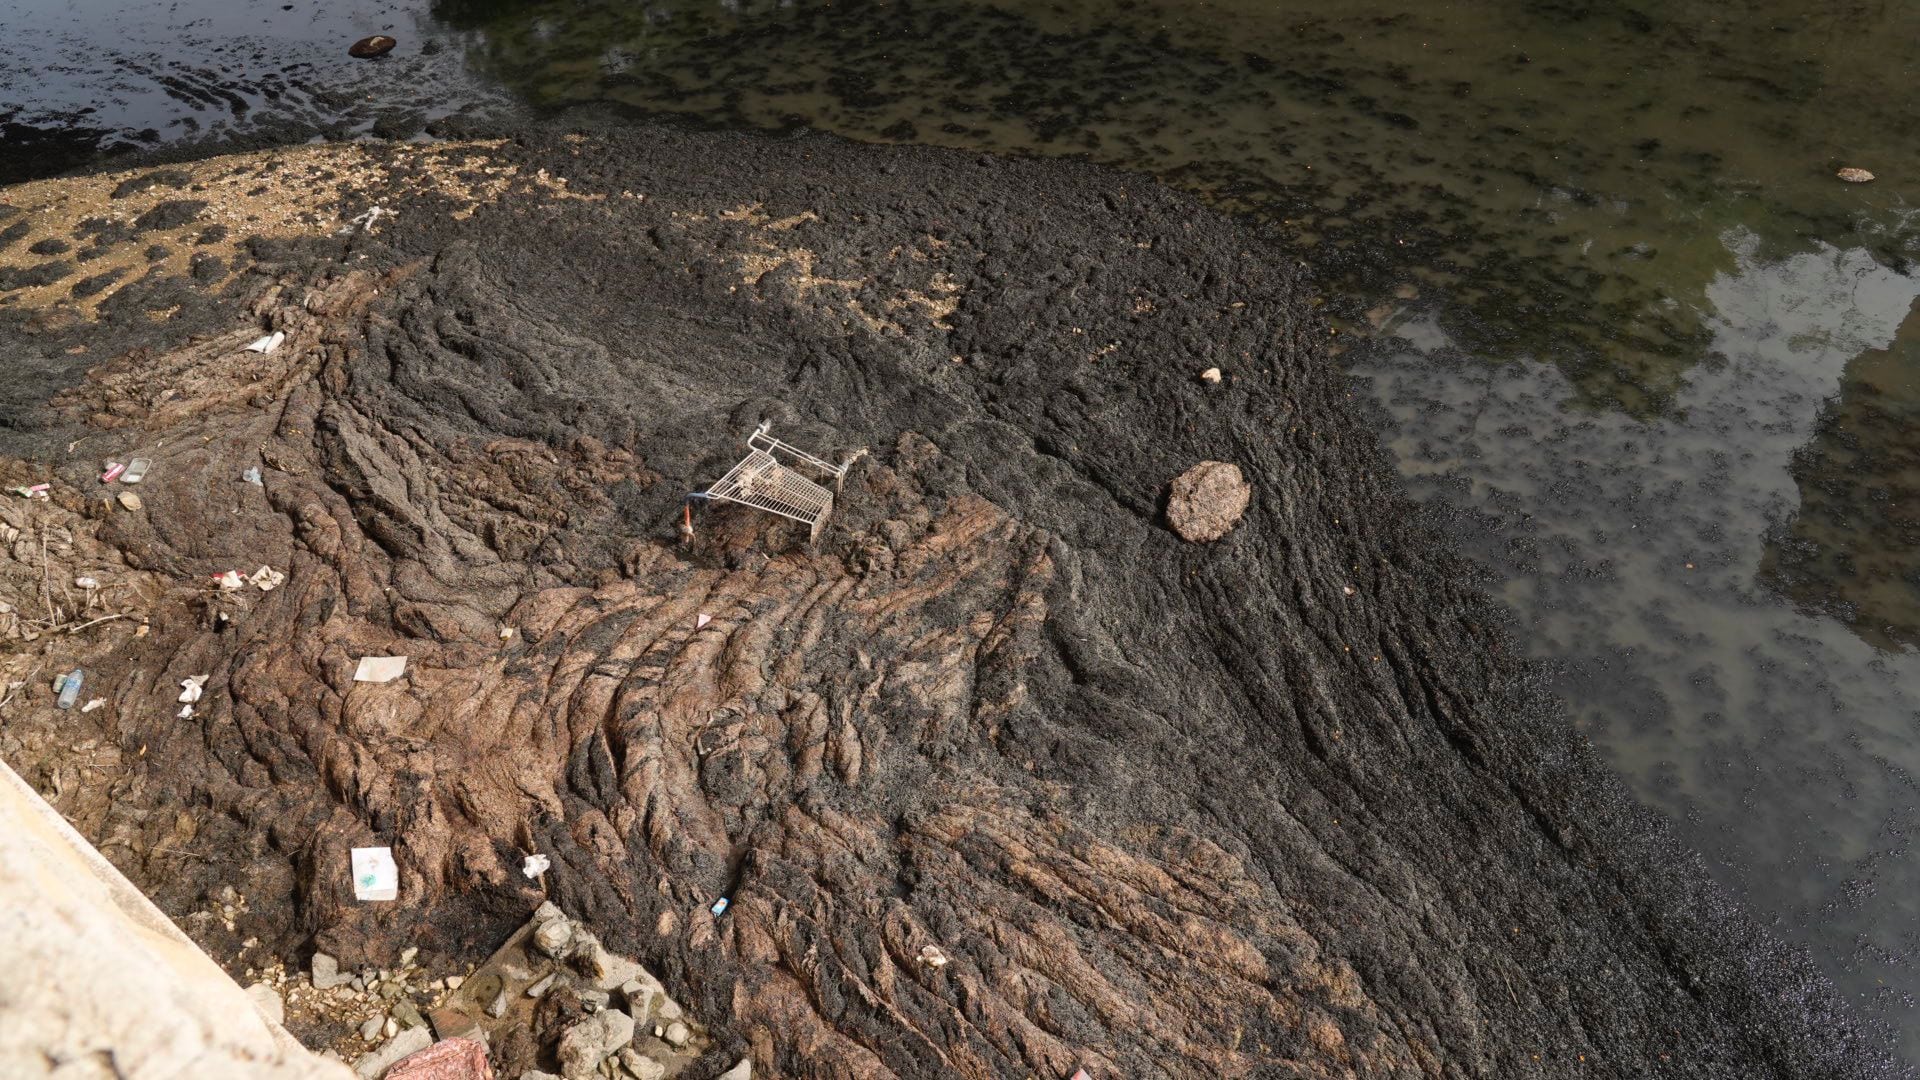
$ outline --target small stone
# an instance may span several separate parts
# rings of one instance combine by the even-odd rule
[[[635,1026],[631,1016],[616,1010],[604,1010],[575,1023],[562,1035],[557,1048],[557,1055],[562,1067],[562,1074],[569,1080],[587,1080],[599,1067],[601,1063],[631,1041]]]
[[[1840,179],[1849,183],[1865,183],[1873,181],[1876,177],[1873,173],[1865,169],[1853,167],[1839,169],[1836,175]]]
[[[660,1019],[671,1021],[680,1019],[683,1015],[681,1006],[669,997],[662,997],[658,1006],[657,1015]]]
[[[1252,489],[1235,464],[1205,460],[1174,480],[1167,512],[1168,522],[1177,534],[1191,542],[1211,542],[1225,536],[1238,522],[1248,506]]]
[[[589,1013],[598,1011],[608,1006],[611,997],[607,992],[589,988],[583,988],[578,991],[578,995],[583,1005]]]
[[[393,1011],[393,1017],[401,1024],[407,1027],[417,1027],[425,1025],[425,1021],[412,1001],[402,997],[395,1004]]]
[[[457,975],[445,977],[444,981],[446,988],[450,990],[457,990],[463,985],[465,980],[463,976]]]
[[[317,952],[313,955],[310,968],[312,986],[320,990],[330,990],[352,982],[352,976],[340,973],[337,959],[323,952]]]
[[[663,1080],[666,1073],[666,1066],[645,1056],[629,1046],[620,1050],[617,1056],[622,1067],[636,1080]]]
[[[1218,384],[1222,379],[1222,371],[1217,367],[1212,367],[1202,372],[1200,376],[1202,381],[1211,384]]]
[[[377,1014],[368,1018],[360,1027],[359,1034],[364,1041],[371,1042],[378,1038],[386,1021],[383,1015]]]
[[[691,1033],[687,1026],[683,1023],[677,1021],[668,1025],[661,1037],[671,1046],[677,1049],[685,1047],[691,1037]]]
[[[395,1037],[399,1030],[399,1025],[396,1019],[389,1017],[385,1022],[382,1029],[385,1035],[389,1038]]]
[[[381,1047],[362,1056],[355,1064],[355,1072],[364,1080],[376,1080],[398,1061],[431,1045],[433,1041],[432,1035],[424,1028],[412,1028],[393,1037]]]
[[[937,970],[947,965],[950,961],[944,952],[935,945],[928,944],[919,951],[918,958],[920,963],[930,968]]]
[[[357,992],[364,992],[366,989],[366,981],[363,975],[355,974],[350,981],[352,988]]]
[[[419,951],[417,947],[409,947],[402,952],[400,959],[400,964],[404,966],[412,963]]]
[[[716,1080],[751,1080],[752,1070],[750,1059],[743,1058],[725,1073]]]
[[[358,40],[349,47],[349,55],[355,58],[371,59],[384,56],[393,50],[397,44],[397,40],[391,36],[376,34]]]
[[[276,1024],[284,1024],[285,1014],[284,1002],[274,988],[264,983],[256,983],[246,988],[247,995],[263,1015]]]
[[[510,1006],[510,999],[508,994],[503,988],[486,1007],[485,1011],[488,1016],[497,1019],[504,1015]]]
[[[547,976],[531,986],[526,991],[526,997],[537,998],[543,996],[552,985],[557,977],[558,972],[551,972]]]
[[[546,921],[537,927],[533,935],[533,944],[542,952],[549,956],[557,959],[563,956],[572,940],[574,931],[571,922],[563,917]]]

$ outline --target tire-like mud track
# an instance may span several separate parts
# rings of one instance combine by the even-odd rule
[[[4,752],[163,904],[237,968],[326,951],[379,967],[410,943],[448,962],[484,954],[540,901],[519,860],[547,853],[553,899],[657,971],[716,1032],[712,1073],[747,1052],[771,1075],[805,1077],[1220,1076],[1837,1076],[1873,1072],[1874,1056],[1809,967],[1747,923],[1655,821],[1629,804],[1510,647],[1468,568],[1414,511],[1353,405],[1295,261],[1239,226],[1147,182],[1086,168],[920,151],[632,129],[432,153],[489,197],[422,182],[416,149],[339,151],[379,163],[339,204],[340,217],[380,201],[400,214],[342,237],[317,226],[235,248],[219,295],[173,299],[190,341],[112,295],[86,316],[14,315],[8,339],[34,356],[108,356],[43,409],[16,402],[3,481],[54,480],[54,501],[5,503],[11,678],[84,664],[106,710],[57,715],[40,679],[7,704]],[[743,508],[701,508],[692,546],[676,538],[683,497],[724,472],[760,421],[834,461],[864,447],[819,543]],[[1167,482],[1207,458],[1237,463],[1255,488],[1246,519],[1217,544],[1184,544],[1163,523]],[[391,843],[404,874],[399,904],[356,905],[346,882],[349,847]],[[103,500],[94,458],[153,458],[137,511]],[[266,563],[288,574],[280,589],[219,593],[209,577]],[[402,681],[354,684],[359,655],[409,655]],[[74,733],[94,722],[107,767],[75,770]],[[247,897],[244,912],[194,920],[227,883]],[[177,717],[180,680],[211,675],[193,717]],[[238,350],[264,326],[289,335],[269,357]],[[137,616],[70,633],[53,629],[122,609]],[[928,943],[953,960],[937,970],[915,960]]]

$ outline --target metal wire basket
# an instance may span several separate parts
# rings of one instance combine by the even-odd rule
[[[747,440],[748,454],[704,493],[705,498],[735,502],[806,524],[809,528],[809,541],[817,537],[832,509],[834,492],[797,470],[805,468],[838,487],[853,459],[835,466],[769,435],[770,423],[762,423]]]

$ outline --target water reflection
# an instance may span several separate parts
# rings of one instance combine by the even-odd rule
[[[1920,652],[1887,653],[1762,585],[1762,569],[1779,559],[1779,528],[1802,508],[1803,445],[1833,419],[1827,404],[1856,358],[1888,350],[1920,291],[1920,281],[1889,269],[1862,249],[1824,246],[1786,257],[1764,257],[1755,235],[1733,230],[1722,239],[1732,265],[1707,285],[1715,363],[1694,368],[1667,415],[1650,419],[1564,407],[1575,394],[1562,372],[1531,361],[1492,370],[1463,357],[1427,312],[1404,310],[1387,325],[1392,337],[1355,357],[1393,417],[1391,446],[1418,492],[1470,511],[1478,556],[1500,569],[1530,652],[1558,664],[1560,685],[1579,722],[1648,800],[1669,810],[1722,876],[1747,893],[1759,910],[1783,913],[1787,931],[1814,946],[1848,989],[1911,1004],[1917,869],[1908,855],[1920,761]]]

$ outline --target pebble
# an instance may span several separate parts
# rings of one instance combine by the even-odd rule
[[[141,498],[138,494],[131,492],[120,492],[116,497],[120,505],[128,511],[139,511],[143,505]]]
[[[507,991],[502,989],[486,1007],[485,1011],[488,1016],[497,1019],[503,1016],[510,1006],[510,999]]]
[[[397,1020],[390,1017],[385,1022],[382,1029],[385,1035],[390,1038],[396,1035],[400,1029]]]
[[[1875,176],[1871,171],[1854,167],[1841,168],[1836,174],[1839,179],[1851,183],[1866,183],[1874,180]]]
[[[671,998],[663,997],[658,1006],[657,1015],[662,1019],[670,1021],[681,1019],[683,1013],[681,1007]]]
[[[1216,461],[1205,461],[1191,468],[1173,481],[1167,512],[1168,522],[1176,533],[1190,542],[1210,542],[1223,538],[1237,523],[1249,505],[1251,489],[1237,465]]]
[[[533,998],[538,998],[544,995],[554,982],[558,973],[554,972],[549,974],[538,982],[529,987],[526,992],[526,996]]]
[[[533,942],[540,951],[554,958],[560,958],[573,937],[573,928],[570,922],[562,917],[542,923],[533,933]]]
[[[377,1014],[364,1021],[359,1030],[359,1034],[364,1041],[372,1042],[379,1037],[386,1021],[384,1016]]]
[[[1212,367],[1205,370],[1200,377],[1202,381],[1212,384],[1218,384],[1222,379],[1222,373],[1220,369],[1216,367]]]
[[[455,975],[446,977],[444,981],[446,988],[450,990],[457,990],[463,985],[465,980],[463,976]]]
[[[662,1036],[665,1041],[676,1049],[684,1048],[690,1039],[691,1033],[687,1026],[683,1023],[677,1021],[667,1026]]]
[[[409,947],[402,952],[400,959],[400,964],[404,966],[412,963],[419,951],[417,947]]]
[[[663,1080],[666,1072],[665,1066],[629,1047],[619,1050],[617,1057],[622,1067],[636,1080]]]
[[[329,990],[354,982],[353,976],[341,974],[337,959],[323,952],[316,952],[311,959],[310,972],[312,985],[318,990]]]

